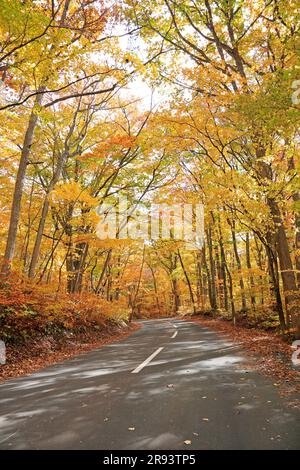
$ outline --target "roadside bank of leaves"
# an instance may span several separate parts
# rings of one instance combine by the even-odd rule
[[[132,323],[128,325],[124,324],[108,323],[100,329],[92,327],[81,329],[81,331],[72,331],[66,330],[59,335],[51,336],[37,335],[33,338],[29,339],[21,344],[13,343],[7,344],[6,351],[6,365],[0,365],[0,383],[10,378],[27,375],[40,369],[67,359],[79,354],[90,351],[107,344],[124,339],[140,327],[138,324]]]
[[[77,332],[92,328],[99,329],[105,329],[111,324],[126,322],[129,316],[128,307],[125,301],[111,302],[93,293],[85,293],[71,294],[55,291],[51,285],[40,285],[23,279],[19,276],[12,274],[7,281],[0,286],[0,339],[7,344],[15,343],[23,344],[34,338],[42,335],[58,337],[66,331]]]
[[[0,381],[8,378],[30,373],[40,368],[65,359],[81,352],[88,351],[104,344],[126,336],[138,326],[128,324],[128,307],[121,302],[110,302],[92,293],[85,293],[71,294],[54,291],[52,287],[31,283],[20,276],[13,274],[0,286],[0,340],[4,341],[6,348],[6,364],[0,366]]]

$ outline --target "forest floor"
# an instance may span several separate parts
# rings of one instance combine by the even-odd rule
[[[300,400],[294,397],[300,393],[300,371],[293,368],[291,358],[293,351],[291,345],[284,341],[278,333],[260,330],[252,328],[250,329],[243,326],[235,326],[230,322],[226,320],[212,318],[204,316],[185,317],[187,319],[215,331],[223,337],[227,336],[230,340],[239,344],[255,362],[255,367],[265,375],[269,376],[274,381],[274,385],[282,396],[291,396],[290,405],[300,407]],[[254,365],[249,363],[250,367]]]
[[[36,336],[30,339],[23,344],[8,344],[6,348],[6,364],[0,366],[0,383],[11,378],[27,375],[48,366],[65,360],[79,354],[87,352],[105,345],[125,338],[141,327],[137,323],[133,323],[125,326],[111,325],[107,325],[100,331],[92,328],[88,328],[83,331],[79,332],[70,331],[56,337],[52,336]]]

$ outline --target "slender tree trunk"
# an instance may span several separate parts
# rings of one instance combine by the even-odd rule
[[[213,310],[213,303],[212,286],[210,269],[209,268],[206,257],[206,248],[205,243],[202,250],[203,256],[203,262],[206,273],[207,280],[208,294],[210,305],[211,310]]]
[[[296,208],[295,213],[295,257],[296,271],[296,275],[298,287],[299,290],[300,288],[300,210]],[[299,208],[300,201],[300,192],[296,190],[293,194],[293,199],[295,203],[297,203]],[[296,171],[295,164],[293,156],[289,161],[289,170]],[[300,304],[300,299],[299,302]]]
[[[246,258],[247,268],[250,270],[252,269],[251,261],[250,244],[250,239],[248,231],[246,234]],[[256,301],[256,299],[254,293],[255,284],[253,276],[250,271],[249,276],[251,292],[251,304],[253,309],[255,309]]]
[[[39,223],[39,225],[36,237],[33,251],[32,255],[28,274],[29,278],[33,278],[35,274],[36,268],[38,261],[39,254],[45,225],[46,221],[47,213],[48,215],[49,206],[48,193],[44,201],[42,209],[41,217]]]
[[[223,239],[220,223],[219,224],[219,244],[220,248],[221,264],[222,277],[223,281],[224,302],[224,307],[227,312],[229,309],[228,299],[227,284],[227,279],[226,260]]]
[[[209,228],[206,233],[209,252],[210,273],[211,279],[211,306],[213,311],[216,311],[218,308],[217,298],[216,281],[216,271],[214,258],[213,253],[213,249],[212,232],[211,228]]]
[[[33,198],[34,188],[35,184],[33,181],[31,188],[29,203],[27,221],[27,232],[25,238],[24,245],[24,249],[22,257],[23,259],[23,272],[26,273],[28,264],[28,252],[30,239],[31,235],[31,231],[33,223],[31,215],[32,202]]]
[[[5,275],[9,274],[11,267],[11,263],[13,259],[15,250],[17,234],[19,223],[22,197],[27,167],[34,134],[38,119],[38,115],[36,112],[37,107],[41,105],[45,88],[41,87],[35,99],[35,102],[29,118],[28,126],[25,135],[15,185],[12,205],[7,239],[3,263],[0,274]]]
[[[191,283],[187,272],[185,267],[183,261],[180,251],[178,249],[178,255],[181,266],[185,276],[186,281],[188,286],[191,303],[192,303],[193,313],[196,314],[197,312],[194,296]]]
[[[234,299],[233,286],[232,276],[227,263],[224,248],[222,250],[223,253],[222,256],[224,263],[225,268],[227,273],[228,282],[229,286],[229,294],[231,307],[232,321],[234,326],[236,326],[236,311]]]
[[[101,287],[104,278],[105,272],[106,274],[107,267],[110,261],[112,253],[112,249],[110,249],[107,254],[102,270],[98,281],[96,289],[96,293],[98,294],[100,293]]]
[[[133,298],[131,312],[129,319],[129,322],[131,322],[135,313],[136,307],[137,298],[139,293],[141,282],[143,271],[145,259],[145,252],[146,248],[145,243],[143,249],[142,261],[140,270],[139,275],[137,287]]]
[[[82,288],[83,276],[85,269],[86,260],[88,253],[89,247],[88,243],[83,242],[85,243],[80,243],[76,245],[75,252],[76,252],[75,271],[76,275],[75,276],[74,288],[74,292],[81,292]]]
[[[161,315],[161,310],[160,305],[158,292],[157,283],[154,270],[152,266],[150,264],[149,266],[152,276],[154,289],[156,301],[156,303],[159,315]]]
[[[271,249],[269,245],[266,248],[270,278],[273,292],[276,302],[276,307],[281,328],[282,332],[284,332],[286,328],[286,324],[283,306],[281,297],[279,279],[278,270],[278,266],[276,257],[272,249]]]
[[[263,271],[263,265],[262,252],[264,248],[264,247],[262,244],[260,247],[256,236],[253,238],[255,239],[255,243],[257,254],[257,264],[262,273]],[[264,279],[262,275],[260,275],[261,291],[261,305],[264,305]]]
[[[238,251],[236,236],[235,227],[235,223],[230,221],[231,230],[234,253],[238,271],[239,273],[239,281],[241,292],[242,304],[242,308],[245,312],[247,309],[247,302],[245,292],[245,287],[243,278],[242,273],[242,267],[240,257]]]
[[[287,311],[287,324],[291,323],[296,330],[297,337],[300,337],[299,290],[297,285],[295,273],[292,262],[285,230],[281,216],[280,210],[276,201],[269,198],[268,203],[272,213],[274,222],[277,228],[276,237],[276,248],[278,255],[284,292]]]
[[[175,315],[177,314],[181,304],[180,300],[180,296],[178,290],[178,288],[177,279],[175,279],[171,278],[172,288],[174,303],[173,310]]]
[[[204,295],[204,285],[202,269],[201,261],[200,252],[197,252],[196,257],[196,262],[197,282],[197,304],[198,308],[203,309],[204,307],[204,301],[203,303]]]

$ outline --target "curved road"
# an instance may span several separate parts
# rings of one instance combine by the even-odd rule
[[[300,449],[300,412],[293,408],[288,408],[271,381],[254,370],[246,368],[246,359],[239,346],[217,336],[211,331],[191,322],[162,319],[142,322],[143,327],[125,340],[109,345],[42,370],[29,376],[8,381],[0,386],[0,449],[129,449],[179,450],[206,449]]]

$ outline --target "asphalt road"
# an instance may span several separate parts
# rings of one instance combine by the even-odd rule
[[[0,449],[127,449],[168,450],[195,449],[300,449],[300,412],[294,408],[288,408],[271,381],[252,369],[246,368],[246,359],[239,346],[217,336],[209,330],[192,323],[175,320],[153,320],[143,322],[143,327],[125,340],[109,345],[42,370],[29,376],[8,381],[0,386]]]

